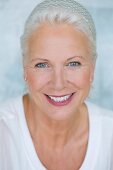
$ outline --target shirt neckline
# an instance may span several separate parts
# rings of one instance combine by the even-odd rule
[[[86,105],[88,109],[89,123],[89,139],[86,154],[83,162],[81,166],[80,170],[85,170],[89,169],[93,170],[95,165],[96,160],[98,156],[100,142],[101,126],[100,122],[92,112],[93,111],[90,103],[88,102],[86,102]],[[42,163],[38,157],[29,131],[26,120],[24,112],[23,97],[22,95],[20,98],[20,102],[19,102],[21,105],[20,109],[20,113],[18,115],[21,132],[21,133],[23,140],[24,150],[27,157],[31,163],[31,165],[33,168],[34,169],[39,169],[40,166],[40,170],[47,170]],[[89,162],[90,161],[92,162]]]
[[[46,170],[46,169],[43,165],[38,157],[38,156],[35,149],[31,136],[28,128],[24,112],[23,97],[23,96],[20,97],[20,101],[18,104],[20,109],[20,113],[18,113],[18,116],[20,128],[20,133],[21,133],[20,135],[22,136],[23,142],[24,151],[27,157],[27,158],[31,164],[31,167],[35,170],[35,169],[39,169],[40,167],[40,170]],[[20,106],[19,104],[20,103]]]
[[[97,115],[99,110],[96,108],[95,107],[92,103],[88,102],[85,102],[88,110],[89,120],[89,139],[86,153],[85,158],[81,166],[80,170],[89,170],[87,169],[95,170],[96,163],[98,158],[99,151],[101,140],[101,123],[100,119]]]

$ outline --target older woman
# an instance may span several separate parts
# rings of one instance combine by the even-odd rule
[[[94,23],[90,15],[86,9],[78,3],[73,0],[46,0],[36,6],[26,23],[24,33],[21,40],[23,54],[24,76],[28,90],[28,94],[18,97],[3,105],[0,109],[0,170],[43,170],[45,169],[52,170],[110,170],[111,158],[111,145],[113,133],[113,118],[112,113],[86,101],[93,81],[96,56],[96,36]]]

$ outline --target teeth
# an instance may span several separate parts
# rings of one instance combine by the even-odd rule
[[[72,94],[64,96],[61,97],[57,97],[49,96],[51,100],[53,100],[55,102],[62,102],[68,100],[69,98]]]

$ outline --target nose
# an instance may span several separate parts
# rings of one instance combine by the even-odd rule
[[[55,90],[59,91],[64,89],[66,86],[66,76],[65,72],[63,68],[58,68],[56,69],[55,69],[53,74],[52,77],[52,85],[54,89]]]

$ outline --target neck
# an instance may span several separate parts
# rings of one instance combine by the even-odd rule
[[[28,108],[30,109],[25,109],[26,117],[28,125],[32,138],[38,141],[41,139],[41,141],[46,141],[47,145],[51,146],[52,147],[62,147],[67,144],[69,140],[73,140],[73,138],[75,138],[77,139],[80,134],[83,130],[83,128],[86,129],[85,126],[84,121],[86,121],[86,114],[84,114],[84,111],[86,111],[85,106],[83,110],[83,111],[74,115],[74,117],[72,117],[66,120],[62,120],[60,121],[56,120],[52,120],[48,117],[42,114],[38,114],[37,109],[34,107],[33,106],[32,102],[29,102],[27,98],[29,97],[27,97],[24,103],[28,106],[24,108]]]

